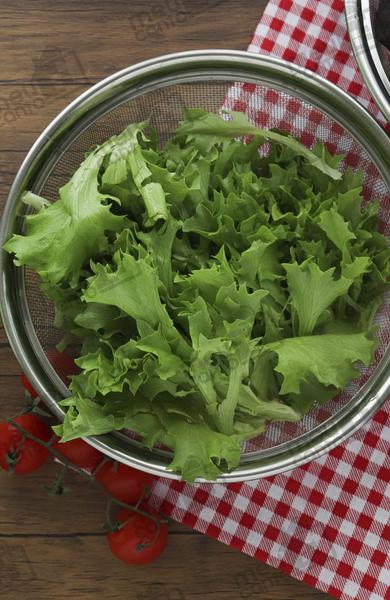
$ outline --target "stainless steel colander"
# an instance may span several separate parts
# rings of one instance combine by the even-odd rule
[[[249,118],[263,127],[278,127],[300,138],[305,145],[313,146],[317,139],[327,144],[330,150],[346,155],[341,167],[363,168],[365,176],[364,194],[366,201],[379,197],[386,236],[390,235],[390,142],[384,131],[360,105],[333,85],[312,73],[280,60],[237,51],[215,50],[174,54],[147,61],[119,72],[101,82],[79,97],[58,116],[35,143],[21,167],[10,191],[3,218],[1,233],[2,244],[13,232],[22,230],[24,208],[20,200],[21,193],[28,188],[54,201],[58,188],[66,182],[90,147],[121,131],[128,123],[149,118],[162,142],[171,136],[180,119],[182,107],[198,107],[217,112],[222,106],[246,111]],[[360,380],[354,382],[336,398],[321,406],[315,406],[300,423],[274,424],[260,437],[245,444],[239,468],[223,476],[220,481],[248,480],[281,472],[309,461],[340,443],[367,421],[386,399],[390,386],[389,369],[390,305],[385,303],[376,316],[380,341],[374,366],[363,370]],[[62,334],[53,325],[53,308],[40,290],[37,276],[28,269],[15,268],[10,256],[3,254],[1,268],[1,300],[4,323],[12,347],[24,371],[52,411],[61,419],[64,413],[57,403],[69,392],[46,358],[46,352],[60,340]],[[160,449],[149,451],[123,432],[87,439],[91,444],[110,456],[128,464],[156,474],[174,478],[179,476],[168,471],[169,453]]]
[[[345,6],[348,29],[353,51],[363,77],[370,92],[386,119],[390,122],[390,49],[384,45],[381,33],[390,30],[390,8],[384,18],[378,7],[384,7],[387,0],[346,0]],[[389,19],[384,23],[383,18]]]

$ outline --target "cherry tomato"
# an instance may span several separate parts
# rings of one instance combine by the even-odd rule
[[[64,443],[59,442],[60,438],[57,438],[51,445],[53,449],[54,449],[62,455],[72,463],[82,468],[94,470],[103,458],[103,454],[80,438],[75,439]]]
[[[50,348],[46,354],[50,362],[62,380],[67,385],[69,385],[69,376],[77,374],[80,372],[80,368],[75,363],[73,359],[68,355],[59,351],[54,348]],[[23,386],[33,400],[38,397],[38,393],[34,389],[24,373],[21,373],[20,378]]]
[[[23,371],[20,375],[20,377],[21,381],[24,388],[31,398],[34,399],[39,396],[37,392],[36,392],[32,386]]]
[[[132,564],[146,564],[152,562],[161,555],[167,544],[168,532],[167,525],[163,522],[157,523],[149,518],[128,509],[121,509],[116,516],[117,523],[126,523],[118,530],[108,532],[108,541],[110,549],[114,556],[125,563]],[[155,517],[160,517],[154,509],[141,505],[142,509]]]
[[[75,363],[72,357],[67,354],[60,352],[55,348],[51,348],[45,353],[48,359],[59,376],[66,385],[69,385],[70,381],[69,377],[76,374],[80,373],[80,369]]]
[[[0,421],[0,466],[4,469],[8,471],[10,468],[9,460],[14,460],[13,472],[17,474],[22,474],[31,472],[37,469],[46,462],[49,455],[49,450],[38,443],[27,438],[23,442],[22,437],[22,433],[10,424],[4,421]],[[16,417],[13,420],[25,430],[46,443],[51,437],[51,431],[44,421],[32,413],[27,413]]]
[[[100,482],[103,487],[115,498],[128,504],[136,504],[145,491],[145,487],[149,487],[154,480],[153,476],[147,473],[135,469],[120,463],[108,461],[96,472],[96,480]]]

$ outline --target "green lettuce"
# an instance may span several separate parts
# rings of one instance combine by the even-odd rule
[[[22,233],[10,237],[4,249],[13,254],[16,265],[27,265],[41,276],[43,290],[55,306],[55,325],[64,331],[61,347],[78,345],[80,373],[72,378],[69,397],[60,402],[66,410],[64,422],[54,428],[63,441],[125,429],[133,431],[149,449],[160,443],[172,449],[171,468],[189,482],[200,477],[211,480],[239,465],[242,442],[262,434],[270,422],[297,421],[316,404],[330,400],[372,362],[376,344],[372,321],[387,285],[390,269],[390,255],[385,237],[379,232],[378,202],[362,202],[362,173],[339,169],[342,156],[332,156],[321,143],[310,150],[286,132],[260,129],[240,113],[211,114],[199,109],[188,109],[174,135],[162,148],[157,145],[156,136],[146,123],[134,124],[90,152],[53,203],[28,191],[23,198],[29,207]]]

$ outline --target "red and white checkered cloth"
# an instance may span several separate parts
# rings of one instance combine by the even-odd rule
[[[345,443],[319,459],[285,474],[246,483],[225,485],[215,484],[191,485],[159,478],[154,488],[153,502],[166,515],[234,547],[315,587],[344,600],[390,600],[390,399],[370,422]],[[344,2],[340,0],[270,0],[248,50],[258,53],[271,53],[317,72],[359,99],[377,118],[381,118],[358,72],[349,41],[344,16]],[[249,86],[243,92],[246,102],[250,101],[248,94],[256,94],[256,89]]]

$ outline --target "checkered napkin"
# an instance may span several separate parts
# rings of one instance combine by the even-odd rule
[[[315,587],[344,600],[390,600],[390,399],[370,422],[346,442],[321,458],[287,473],[247,483],[226,485],[214,484],[191,485],[159,478],[154,489],[154,502],[162,512],[183,523],[234,547]],[[365,87],[352,54],[345,23],[343,0],[270,0],[249,47],[252,52],[271,53],[317,72],[353,95],[379,119],[380,115]],[[247,86],[232,100],[236,109],[245,110],[251,94],[256,95],[256,89]]]

